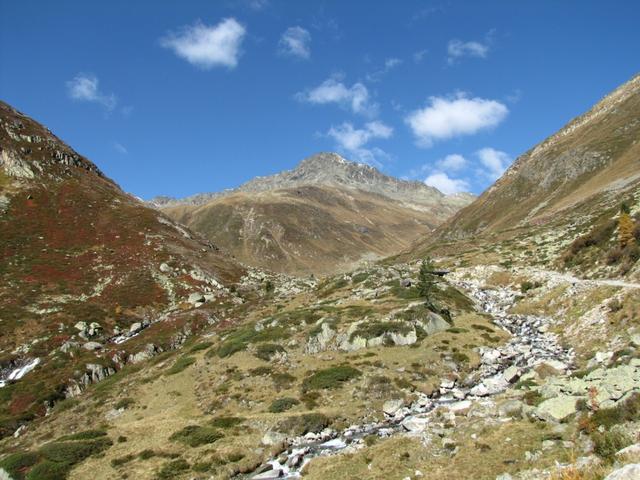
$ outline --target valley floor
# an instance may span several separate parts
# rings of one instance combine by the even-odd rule
[[[306,285],[293,294],[279,287],[268,306],[231,326],[216,326],[176,352],[166,352],[135,368],[128,367],[53,409],[52,414],[1,444],[12,451],[41,450],[48,444],[73,443],[60,435],[95,431],[111,440],[111,446],[74,467],[70,479],[169,478],[276,478],[467,479],[601,479],[622,465],[640,461],[640,362],[640,284],[615,280],[582,280],[563,273],[527,267],[478,266],[454,269],[437,288],[436,303],[452,312],[452,320],[428,310],[415,287],[418,264],[376,266]]]

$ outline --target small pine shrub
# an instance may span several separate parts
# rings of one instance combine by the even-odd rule
[[[305,379],[302,386],[303,391],[323,389],[334,389],[338,388],[347,381],[361,376],[361,372],[353,367],[346,365],[339,365],[339,366],[327,368],[314,373]]]
[[[281,413],[288,410],[292,408],[300,403],[298,399],[288,397],[285,397],[274,400],[269,407],[269,412],[274,413]]]

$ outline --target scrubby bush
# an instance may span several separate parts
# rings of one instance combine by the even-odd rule
[[[256,357],[265,361],[270,361],[272,357],[277,354],[285,352],[285,349],[281,346],[277,344],[269,343],[263,343],[265,344],[260,344],[256,347],[256,351],[255,355]]]
[[[268,410],[272,413],[280,413],[288,410],[292,408],[300,403],[298,399],[288,397],[284,397],[275,400],[271,403]]]
[[[231,428],[244,422],[245,418],[230,416],[223,417],[218,417],[213,419],[209,424],[213,427],[225,429]]]
[[[194,357],[186,356],[182,356],[177,360],[172,367],[167,370],[166,375],[173,375],[181,372],[191,365],[195,363],[196,359]]]
[[[191,447],[196,447],[207,444],[212,444],[224,436],[219,431],[212,427],[191,425],[184,428],[176,432],[169,437],[169,440],[183,443]]]
[[[633,443],[632,439],[623,433],[615,431],[607,431],[602,433],[598,432],[591,433],[591,438],[594,444],[593,452],[602,458],[608,461],[613,461],[616,452],[625,447]]]
[[[25,469],[34,465],[38,460],[38,455],[32,452],[23,452],[19,453],[16,453],[9,455],[0,461],[0,468],[4,469],[13,478],[17,480],[24,478],[24,474],[23,473]]]
[[[348,365],[340,365],[318,371],[312,374],[303,381],[303,391],[323,389],[333,389],[338,388],[344,383],[361,375],[360,371]]]
[[[161,480],[166,480],[173,479],[177,476],[186,471],[190,470],[190,466],[186,460],[181,458],[176,460],[171,461],[163,465],[156,477]]]

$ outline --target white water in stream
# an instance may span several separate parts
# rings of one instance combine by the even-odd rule
[[[523,373],[546,359],[552,359],[571,365],[574,352],[564,350],[558,343],[555,335],[546,332],[551,319],[537,316],[507,314],[508,309],[516,302],[517,292],[504,288],[485,290],[478,281],[452,279],[451,283],[466,292],[468,296],[475,300],[479,311],[491,315],[495,324],[510,333],[511,337],[507,343],[494,349],[486,348],[482,350],[483,362],[476,372],[477,381],[469,385],[446,386],[430,396],[420,394],[420,398],[408,407],[400,409],[395,415],[381,422],[350,426],[341,432],[328,432],[324,435],[309,435],[292,439],[287,450],[260,467],[254,473],[241,477],[264,480],[282,478],[287,479],[300,478],[303,467],[313,458],[334,455],[364,448],[363,438],[369,435],[387,437],[408,433],[406,426],[410,420],[414,425],[428,423],[430,414],[439,406],[466,400],[473,402],[504,391],[509,386],[502,373],[508,368],[514,366]]]

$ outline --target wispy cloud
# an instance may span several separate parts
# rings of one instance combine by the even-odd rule
[[[414,53],[412,57],[415,64],[416,63],[421,63],[428,52],[425,48]]]
[[[484,168],[481,171],[487,178],[493,181],[497,180],[505,171],[512,161],[511,157],[507,153],[490,147],[479,149],[475,154]]]
[[[348,109],[357,114],[370,115],[375,115],[377,111],[377,105],[371,101],[369,92],[366,86],[358,82],[349,87],[335,78],[331,78],[326,80],[318,86],[312,89],[302,92],[296,93],[296,98],[300,101],[313,104],[336,104]]]
[[[403,61],[398,58],[393,57],[385,59],[383,66],[377,70],[369,74],[367,74],[366,79],[370,82],[377,82],[381,80],[384,75],[401,65],[402,65]]]
[[[303,59],[309,59],[311,55],[310,42],[311,44],[311,35],[309,31],[299,26],[294,26],[287,29],[282,35],[279,42],[279,51],[281,54],[295,57]]]
[[[459,136],[474,134],[480,131],[494,127],[505,119],[509,111],[505,105],[497,101],[477,97],[469,98],[465,93],[459,92],[452,96],[446,97],[430,97],[428,105],[423,108],[415,110],[405,117],[405,121],[409,126],[417,140],[418,145],[424,147],[430,147],[435,141],[448,139]]]
[[[199,21],[193,25],[184,27],[177,33],[173,32],[167,34],[160,42],[162,46],[171,50],[179,57],[202,69],[209,69],[221,66],[232,69],[237,66],[241,52],[241,45],[246,33],[245,27],[233,18],[227,18],[215,25],[208,26]]]
[[[113,146],[115,150],[119,153],[123,155],[127,155],[129,153],[127,148],[125,146],[118,142],[114,142]]]
[[[385,139],[390,138],[393,134],[393,129],[389,126],[379,121],[373,121],[365,124],[363,128],[354,128],[353,124],[346,122],[336,127],[331,127],[327,135],[335,140],[339,150],[346,153],[352,159],[365,163],[378,166],[381,166],[381,160],[388,157],[384,151],[376,147],[368,147],[368,143],[375,139]]]
[[[459,58],[467,56],[469,57],[486,58],[489,51],[489,45],[476,41],[470,41],[464,42],[458,39],[453,39],[448,44],[447,53],[448,51],[448,63],[451,64],[455,63]]]
[[[106,94],[99,89],[99,79],[94,75],[90,74],[78,73],[73,79],[66,82],[67,90],[69,97],[77,101],[82,101],[98,103],[104,107],[110,112],[117,106],[117,97],[113,94]]]

